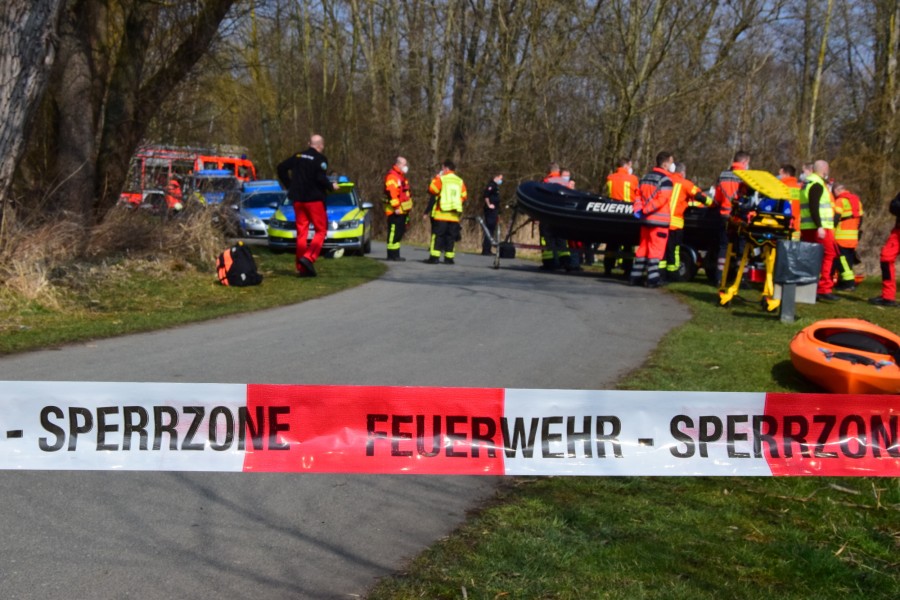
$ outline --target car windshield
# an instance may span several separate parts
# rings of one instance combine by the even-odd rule
[[[352,207],[356,206],[356,202],[353,193],[331,193],[326,198],[326,206],[331,207]]]
[[[216,178],[199,179],[195,181],[196,188],[202,192],[220,192],[233,190],[238,188],[238,184],[236,178],[226,177],[218,177]]]
[[[244,197],[242,204],[244,208],[266,208],[273,204],[276,206],[281,205],[286,195],[284,192],[261,192],[259,193],[254,193]]]

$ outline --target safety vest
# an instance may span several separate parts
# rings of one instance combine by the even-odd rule
[[[432,194],[438,196],[432,210],[431,217],[436,220],[443,221],[459,222],[466,196],[466,190],[463,180],[452,171],[444,174],[436,176],[429,189]]]
[[[394,168],[392,168],[385,177],[385,203],[384,207],[386,217],[395,214],[408,214],[412,208],[413,204],[410,196],[408,180],[403,173]]]
[[[834,217],[833,200],[830,192],[824,180],[819,176],[815,174],[808,175],[806,184],[801,191],[800,204],[800,226],[802,230],[816,229],[817,227],[810,211],[809,198],[809,192],[814,185],[820,185],[823,191],[819,203],[819,217],[821,225],[824,229],[834,229]]]
[[[616,172],[607,176],[606,183],[608,196],[614,200],[629,202],[633,202],[639,183],[637,177],[629,173],[627,167],[620,167]]]
[[[668,173],[659,168],[655,169],[643,177],[639,182],[638,194],[634,202],[634,210],[643,212],[643,221],[654,226],[663,227],[670,227],[671,202],[673,183]]]
[[[863,210],[859,197],[853,194],[848,191],[844,191],[835,198],[834,210],[835,214],[840,215],[840,220],[835,229],[835,238],[838,245],[842,247],[852,249],[858,247],[859,228],[861,220],[864,214]]]

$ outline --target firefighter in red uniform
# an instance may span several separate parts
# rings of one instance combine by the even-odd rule
[[[719,234],[719,250],[715,280],[717,285],[721,284],[728,243],[728,221],[731,215],[733,203],[744,193],[745,187],[741,179],[735,175],[735,171],[749,169],[751,155],[744,151],[738,151],[734,156],[731,168],[721,173],[715,186],[714,203],[718,208],[721,219]]]
[[[656,167],[639,181],[638,191],[634,203],[634,216],[641,220],[640,239],[629,281],[630,285],[637,285],[641,283],[645,268],[647,272],[646,287],[656,288],[662,285],[659,270],[659,264],[665,253],[668,237],[671,213],[671,200],[674,185],[670,176],[674,169],[674,157],[670,152],[662,151],[656,156]]]
[[[661,269],[665,266],[664,281],[678,281],[680,277],[679,272],[681,267],[680,256],[680,250],[684,237],[684,214],[689,205],[700,206],[708,206],[713,202],[693,182],[686,178],[686,165],[682,163],[677,163],[674,171],[669,176],[673,183],[673,187],[671,203],[671,218],[665,256],[665,260],[659,264]]]
[[[833,187],[834,196],[835,230],[835,241],[838,247],[838,257],[835,262],[834,271],[839,274],[839,281],[834,289],[845,291],[852,291],[856,289],[855,276],[853,270],[859,239],[859,235],[864,214],[860,198],[851,192],[842,183],[836,183]]]
[[[882,275],[882,295],[869,299],[870,303],[880,306],[896,307],[896,275],[895,262],[900,253],[900,193],[890,202],[889,212],[897,218],[880,253],[880,263]]]
[[[394,164],[385,177],[384,187],[385,191],[384,209],[387,220],[388,233],[387,238],[387,261],[406,261],[400,255],[401,241],[404,235],[409,219],[409,215],[413,205],[407,176],[408,170],[408,162],[403,156],[397,156]]]
[[[430,255],[424,262],[431,264],[438,264],[442,252],[444,256],[444,264],[450,265],[455,264],[455,242],[459,240],[461,232],[460,221],[464,204],[467,198],[467,191],[463,180],[454,172],[455,164],[450,160],[445,160],[442,164],[442,169],[430,183],[429,190],[431,197],[427,213],[431,216],[432,230],[431,240],[429,249]]]
[[[617,163],[617,170],[607,176],[605,184],[607,195],[614,200],[632,203],[638,190],[638,179],[633,173],[633,164],[631,158],[620,158]],[[611,276],[618,256],[624,253],[628,249],[623,245],[607,244],[604,251],[604,275]],[[631,268],[631,261],[624,261],[623,266],[627,277]]]
[[[607,194],[611,199],[628,202],[633,202],[638,186],[638,178],[633,174],[632,161],[630,158],[622,158],[617,163],[617,170],[606,177],[606,188]]]
[[[329,180],[327,174],[328,166],[326,157],[321,153],[324,149],[324,138],[319,134],[311,136],[308,149],[288,158],[277,166],[277,176],[294,206],[297,231],[296,258],[296,266],[299,277],[316,277],[314,264],[320,253],[327,234],[327,215],[325,205],[325,197],[330,190],[339,188],[338,184]],[[309,228],[311,224],[315,229],[312,241],[308,242]]]

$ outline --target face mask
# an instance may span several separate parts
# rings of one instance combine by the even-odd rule
[[[629,166],[627,169],[629,175],[633,174],[633,170],[632,167]]]
[[[675,163],[673,162],[674,163],[670,163],[668,167],[668,171],[671,173],[674,173],[676,169]]]
[[[401,171],[402,173],[407,174],[409,169],[408,165],[405,165],[401,167]]]
[[[501,178],[499,179],[495,179],[495,182],[498,186],[502,185],[503,181],[503,179]]]

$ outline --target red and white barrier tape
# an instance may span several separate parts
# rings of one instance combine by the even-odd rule
[[[900,476],[900,396],[624,391],[533,390],[524,389],[208,384],[50,382],[2,382],[0,398],[0,469],[210,471],[487,475],[559,475]]]

